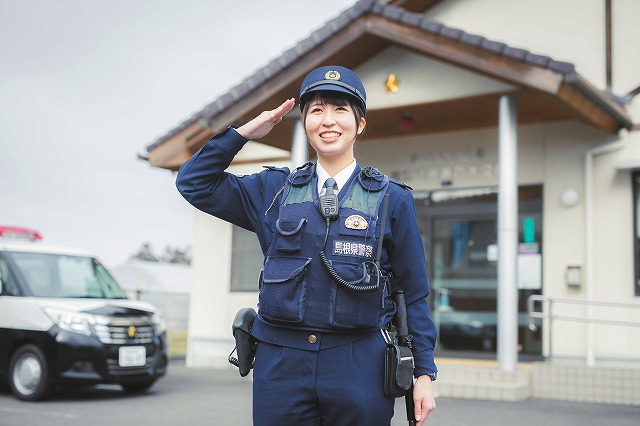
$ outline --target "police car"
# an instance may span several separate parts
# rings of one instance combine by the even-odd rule
[[[103,265],[90,254],[76,250],[43,246],[40,234],[29,229],[0,226],[0,380],[6,381],[17,398],[30,401],[42,400],[57,386],[69,385],[120,384],[126,391],[139,392],[145,390],[166,373],[168,354],[165,325],[153,306],[139,301],[128,300],[126,295]]]

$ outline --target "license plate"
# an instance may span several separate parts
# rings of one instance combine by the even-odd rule
[[[122,367],[145,366],[146,362],[146,346],[124,346],[119,348],[119,366]]]

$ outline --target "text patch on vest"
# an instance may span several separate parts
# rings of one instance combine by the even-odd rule
[[[351,241],[341,240],[334,240],[333,245],[333,254],[343,256],[354,256],[365,257],[369,258],[373,256],[373,245],[364,243],[359,243]]]

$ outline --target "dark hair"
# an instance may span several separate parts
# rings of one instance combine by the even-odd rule
[[[331,91],[317,91],[304,105],[302,111],[302,116],[301,118],[303,126],[306,130],[306,118],[309,107],[313,102],[318,102],[322,105],[327,105],[327,104],[339,106],[350,106],[354,113],[356,124],[357,127],[362,119],[366,115],[356,99],[349,95],[344,93]]]

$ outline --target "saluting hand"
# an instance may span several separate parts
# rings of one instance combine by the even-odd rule
[[[295,105],[295,98],[290,98],[283,103],[278,107],[269,111],[264,111],[258,116],[235,130],[246,139],[253,140],[261,138],[267,135],[273,128],[277,124],[282,120],[284,116],[292,110]]]

